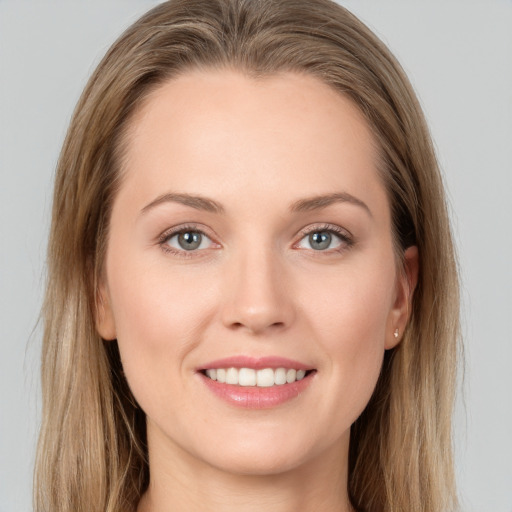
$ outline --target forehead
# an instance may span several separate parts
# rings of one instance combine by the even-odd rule
[[[149,196],[168,188],[176,191],[191,192],[211,196],[213,192],[231,197],[239,193],[259,194],[269,199],[299,199],[305,195],[323,194],[339,189],[357,195],[372,193],[382,196],[384,192],[377,170],[378,153],[373,135],[361,112],[349,99],[315,77],[293,73],[284,73],[256,79],[232,70],[191,71],[163,84],[150,94],[133,117],[128,130],[124,168],[126,184]]]

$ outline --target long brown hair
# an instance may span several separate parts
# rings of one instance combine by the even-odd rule
[[[52,224],[48,250],[48,283],[43,312],[45,323],[42,363],[43,415],[36,465],[34,499],[36,512],[117,512],[134,510],[149,481],[144,414],[133,399],[123,375],[116,343],[103,341],[95,330],[98,279],[102,271],[112,203],[122,178],[123,145],[129,120],[147,95],[162,83],[192,68],[233,68],[254,76],[268,76],[284,70],[315,76],[349,98],[360,108],[373,132],[380,149],[379,169],[389,194],[397,256],[413,243],[419,247],[420,270],[409,322],[400,345],[386,353],[381,375],[370,403],[351,429],[349,466],[349,496],[356,510],[370,512],[445,512],[456,509],[451,433],[451,423],[459,329],[459,303],[457,270],[441,176],[423,114],[409,82],[399,64],[380,40],[347,10],[328,0],[173,0],[157,6],[129,28],[110,49],[90,79],[77,106],[59,160],[55,184]]]

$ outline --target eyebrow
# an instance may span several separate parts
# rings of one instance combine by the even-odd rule
[[[320,195],[302,199],[295,201],[290,207],[290,212],[301,212],[312,211],[322,209],[336,203],[349,203],[361,207],[367,212],[370,217],[373,217],[370,209],[363,201],[348,193],[344,192],[339,192],[325,195]],[[224,206],[210,198],[184,193],[167,193],[158,197],[147,205],[141,210],[141,214],[145,214],[150,210],[161,204],[169,202],[174,202],[200,210],[220,214],[225,212]]]
[[[224,213],[224,209],[222,205],[211,199],[205,197],[183,193],[167,193],[158,197],[141,210],[141,214],[144,214],[158,205],[169,202],[174,202],[188,206],[198,210],[201,210],[213,213]]]
[[[348,193],[343,192],[324,195],[319,195],[299,200],[293,203],[290,208],[292,212],[299,212],[312,211],[322,209],[336,203],[349,203],[361,207],[368,213],[370,217],[373,217],[371,210],[363,201]]]

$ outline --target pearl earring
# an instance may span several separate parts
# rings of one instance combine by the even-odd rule
[[[397,338],[399,337],[399,330],[400,329],[396,328],[393,334],[394,334],[394,337]]]

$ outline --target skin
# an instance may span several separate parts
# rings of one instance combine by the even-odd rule
[[[146,414],[151,480],[138,511],[314,511],[348,511],[347,466],[350,427],[367,404],[377,380],[385,351],[398,343],[394,330],[404,331],[419,263],[415,246],[405,251],[405,271],[397,268],[391,233],[390,204],[377,170],[378,157],[372,133],[359,111],[350,101],[315,78],[288,73],[255,80],[233,70],[190,71],[153,92],[131,122],[121,187],[114,201],[97,326],[102,338],[118,340],[126,377],[136,399]],[[305,392],[290,401],[267,410],[248,410],[230,405],[211,393],[196,370],[213,360],[236,355],[285,357],[302,362],[317,370]],[[176,238],[163,240],[170,229],[184,226],[208,235],[194,252],[181,249]],[[168,193],[207,197],[219,204],[223,211],[209,211],[174,201],[152,202]],[[298,200],[337,193],[349,195],[361,202],[343,200],[310,210],[292,211]],[[305,230],[318,232],[339,228],[348,242],[334,234],[329,248],[315,251]]]

